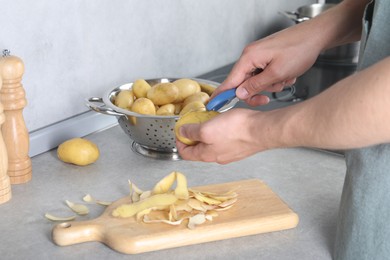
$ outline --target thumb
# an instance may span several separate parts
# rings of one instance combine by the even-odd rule
[[[199,128],[200,130],[200,124],[183,124],[179,129],[179,134],[183,137],[190,140],[191,141],[200,141]]]
[[[281,75],[278,75],[274,70],[270,64],[269,66],[260,73],[259,73],[248,78],[239,85],[237,90],[236,93],[239,98],[244,100],[249,98],[263,91],[273,84],[281,81]]]

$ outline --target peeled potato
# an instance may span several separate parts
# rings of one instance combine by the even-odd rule
[[[194,101],[184,106],[181,111],[179,115],[183,115],[189,112],[194,111],[206,111],[206,108],[204,104],[200,101]]]
[[[173,82],[173,84],[174,84],[178,87],[179,93],[178,97],[177,97],[175,102],[178,103],[184,101],[184,99],[185,99],[193,94],[201,91],[201,89],[199,83],[193,80],[182,78],[184,79],[179,79]]]
[[[57,153],[58,158],[64,162],[73,164],[83,166],[90,164],[96,161],[99,157],[99,150],[96,144],[88,140],[80,138],[74,138],[64,142],[58,146]]]
[[[205,104],[209,101],[210,96],[207,93],[203,92],[197,92],[187,97],[183,102],[183,106],[185,106],[190,103],[195,101],[199,101]]]
[[[172,83],[165,82],[167,83],[160,83],[153,86],[147,93],[147,98],[151,100],[154,104],[160,106],[160,105],[164,105],[172,103],[176,100],[179,94],[179,90],[177,86]]]
[[[139,79],[135,81],[132,86],[132,89],[136,98],[147,97],[147,93],[150,89],[151,87],[149,83],[148,83],[143,79]]]
[[[135,100],[130,110],[136,113],[148,115],[154,115],[156,114],[156,110],[155,106],[151,100],[147,98],[139,98]]]
[[[164,105],[158,108],[156,112],[157,115],[163,115],[170,116],[175,114],[175,105],[173,104],[168,104]]]
[[[181,117],[179,119],[176,123],[174,128],[175,134],[179,141],[180,141],[185,144],[190,145],[195,145],[197,142],[184,137],[179,134],[179,129],[182,125],[189,124],[199,124],[207,121],[213,118],[218,115],[219,115],[219,112],[215,111],[197,111],[199,112],[193,111],[195,112],[189,112],[184,115]]]
[[[130,109],[134,101],[134,95],[132,90],[123,90],[119,92],[119,93],[116,97],[114,103],[117,106],[124,109]]]

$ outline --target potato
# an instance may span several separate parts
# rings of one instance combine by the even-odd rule
[[[156,113],[155,105],[153,103],[150,99],[146,98],[139,98],[135,100],[130,110],[136,113],[148,115],[155,115]]]
[[[198,101],[193,101],[195,102],[192,102],[183,107],[179,115],[183,115],[191,111],[206,111],[206,107],[205,106],[202,102]]]
[[[176,100],[179,94],[179,90],[177,86],[172,83],[159,83],[153,86],[147,93],[147,98],[151,100],[154,104],[160,106],[160,105],[164,105],[172,103]]]
[[[175,112],[174,110],[175,115],[178,115],[182,109],[183,107],[183,103],[176,103],[174,104],[175,106]]]
[[[184,137],[179,134],[179,129],[182,125],[189,124],[199,124],[207,121],[213,118],[218,115],[219,115],[219,112],[215,111],[192,111],[194,112],[189,112],[184,115],[176,122],[174,130],[175,132],[176,138],[183,143],[189,145],[195,145],[197,142]]]
[[[185,106],[190,103],[195,101],[199,101],[203,103],[203,104],[207,104],[207,101],[208,103],[210,97],[207,93],[203,92],[197,92],[186,98],[183,102],[183,106]]]
[[[94,162],[99,158],[99,150],[96,144],[88,140],[80,138],[74,138],[64,142],[58,146],[57,153],[58,158],[65,163],[69,163],[81,166],[85,166]]]
[[[156,112],[157,115],[163,115],[170,116],[175,114],[175,105],[173,104],[168,104],[164,105],[158,108]]]
[[[133,91],[129,90],[121,90],[117,96],[115,97],[114,104],[118,107],[122,108],[123,109],[130,109],[134,101],[134,96]]]
[[[200,87],[202,92],[204,92],[208,94],[210,96],[211,96],[215,89],[216,88],[212,86],[204,83],[199,82]]]
[[[132,88],[134,94],[136,98],[147,97],[147,93],[151,87],[149,83],[148,83],[143,79],[138,79],[133,83]]]
[[[176,100],[175,102],[178,103],[182,102],[185,99],[189,96],[193,94],[201,91],[201,89],[199,83],[193,80],[182,78],[184,79],[179,79],[173,82],[178,88],[179,90],[179,95]]]

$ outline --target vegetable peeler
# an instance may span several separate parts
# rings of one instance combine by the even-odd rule
[[[207,106],[206,104],[206,109],[209,111],[216,111],[220,109],[224,106],[229,103],[234,99],[236,98],[236,89],[238,88],[234,88],[222,92],[220,93],[208,102]]]

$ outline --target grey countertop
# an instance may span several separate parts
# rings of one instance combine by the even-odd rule
[[[345,171],[344,157],[310,149],[280,149],[260,153],[244,160],[226,165],[184,161],[166,161],[147,158],[134,153],[131,149],[131,141],[118,126],[85,137],[99,145],[101,153],[99,160],[92,165],[81,167],[63,163],[57,159],[55,149],[32,158],[33,170],[33,178],[29,183],[12,186],[12,200],[0,206],[0,259],[169,259],[330,259],[334,240],[336,220]],[[87,193],[102,200],[116,200],[128,194],[127,180],[130,179],[142,188],[149,189],[160,179],[174,170],[181,171],[186,175],[190,186],[205,185],[254,178],[261,179],[291,207],[300,216],[300,222],[295,229],[231,239],[128,256],[117,252],[98,242],[91,242],[63,247],[56,246],[51,239],[51,233],[54,223],[44,218],[44,213],[49,212],[59,215],[72,215],[64,203],[65,199],[76,202],[82,202],[82,197]],[[91,205],[89,215],[76,219],[81,220],[97,218],[105,209],[98,205]]]

